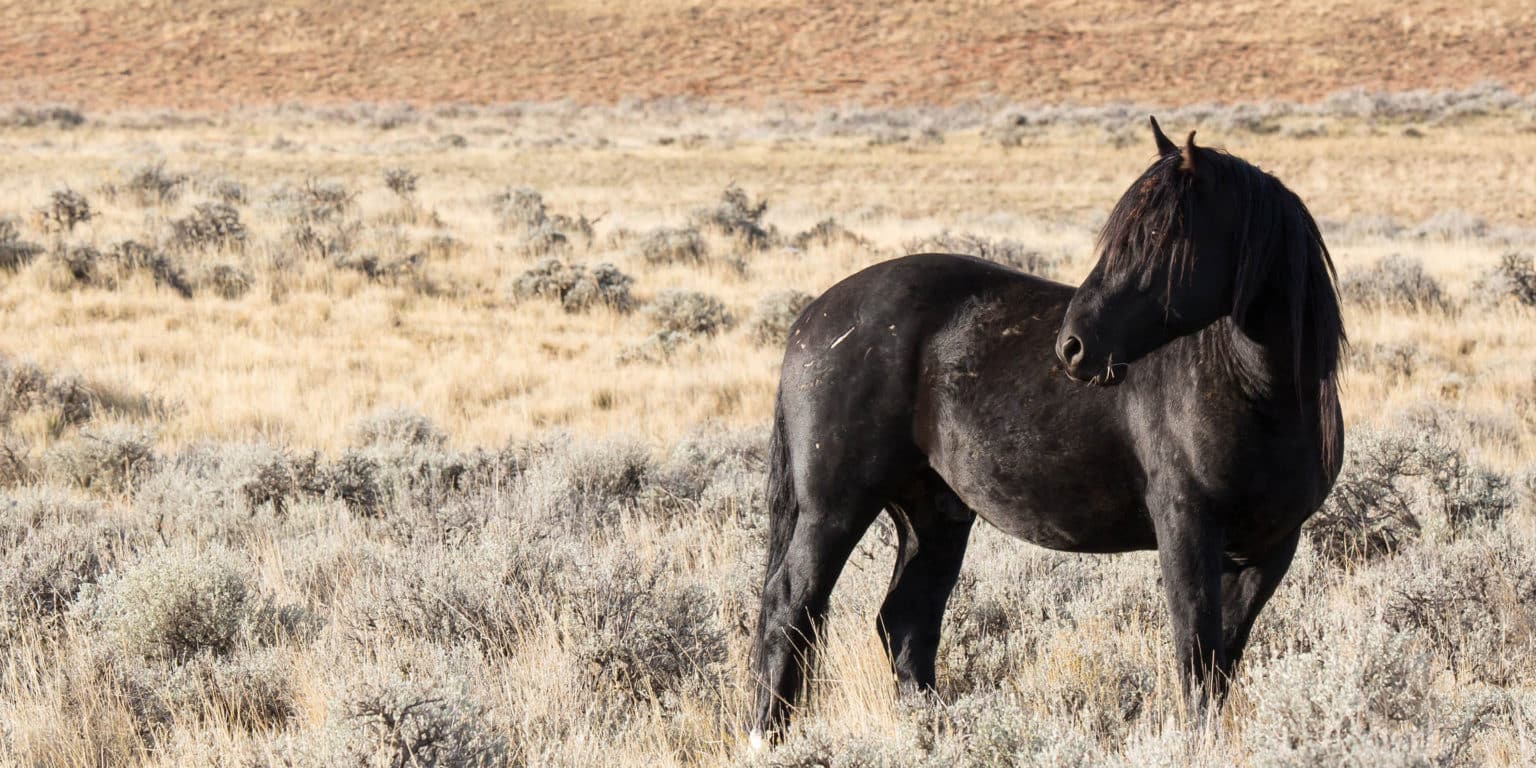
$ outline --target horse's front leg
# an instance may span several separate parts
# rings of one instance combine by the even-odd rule
[[[1239,563],[1228,558],[1224,560],[1224,570],[1222,582],[1224,646],[1227,666],[1224,677],[1232,678],[1243,654],[1257,616],[1274,593],[1289,569],[1298,544],[1300,533],[1299,529],[1280,541],[1272,551]]]
[[[1153,512],[1161,569],[1167,598],[1176,658],[1182,680],[1193,704],[1192,715],[1203,715],[1206,703],[1212,698],[1219,704],[1226,691],[1226,669],[1222,622],[1222,531],[1199,506],[1176,496]]]

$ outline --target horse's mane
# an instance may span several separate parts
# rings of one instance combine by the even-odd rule
[[[1192,184],[1209,184],[1232,204],[1226,215],[1236,216],[1230,252],[1237,260],[1231,313],[1234,320],[1242,319],[1264,290],[1283,291],[1293,341],[1292,360],[1298,394],[1309,379],[1317,386],[1321,450],[1325,468],[1331,475],[1339,468],[1342,427],[1339,416],[1338,373],[1342,349],[1348,343],[1335,290],[1335,268],[1315,220],[1300,199],[1276,178],[1248,162],[1219,150],[1191,146],[1192,159],[1168,153],[1148,168],[1112,210],[1096,242],[1107,270],[1137,270],[1165,260],[1170,264],[1168,292],[1193,267],[1196,256],[1189,223],[1203,212],[1196,210]],[[1199,171],[1187,170],[1191,159]]]

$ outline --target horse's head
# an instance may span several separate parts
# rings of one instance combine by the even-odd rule
[[[1195,146],[1193,131],[1182,148],[1167,138],[1152,119],[1159,157],[1119,200],[1098,238],[1100,259],[1071,299],[1058,335],[1056,352],[1072,379],[1107,385],[1123,381],[1128,365],[1175,338],[1203,329],[1231,311],[1235,271],[1232,258],[1223,258],[1231,239],[1229,216],[1211,215],[1223,201],[1210,166],[1226,159],[1222,154]]]

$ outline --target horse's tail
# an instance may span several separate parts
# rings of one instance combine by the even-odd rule
[[[769,519],[769,544],[767,565],[764,577],[766,583],[780,567],[787,553],[799,513],[799,503],[794,487],[782,405],[781,401],[776,397],[773,425],[769,445],[766,497]]]

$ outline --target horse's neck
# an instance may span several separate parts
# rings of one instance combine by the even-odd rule
[[[1229,317],[1224,317],[1197,334],[1194,346],[1198,358],[1190,368],[1204,379],[1212,377],[1243,393],[1248,399],[1263,399],[1272,396],[1276,387],[1276,355],[1265,345],[1250,337]]]
[[[1295,341],[1283,297],[1276,297],[1272,292],[1254,305],[1246,318],[1224,317],[1201,332],[1198,347],[1204,360],[1208,361],[1216,372],[1252,401],[1270,401],[1281,399],[1294,402],[1296,396]]]

